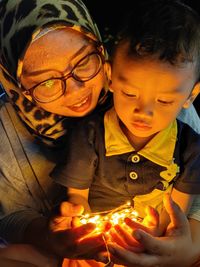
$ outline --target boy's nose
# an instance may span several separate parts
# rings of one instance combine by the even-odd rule
[[[143,101],[139,101],[137,105],[136,105],[134,109],[134,113],[135,113],[142,116],[152,117],[154,112],[154,104],[151,102]]]

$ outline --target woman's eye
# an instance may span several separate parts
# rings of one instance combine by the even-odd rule
[[[50,88],[54,86],[55,80],[54,79],[50,79],[40,84],[40,86],[44,86],[45,87]]]
[[[85,67],[89,64],[90,60],[90,58],[88,57],[86,57],[80,62],[79,63],[76,67],[76,69],[80,69]]]
[[[173,104],[174,101],[167,101],[159,99],[157,101],[162,104],[164,105],[168,105]]]

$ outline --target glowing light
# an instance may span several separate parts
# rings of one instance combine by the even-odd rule
[[[125,226],[124,221],[124,220],[127,216],[128,217],[133,220],[139,222],[141,221],[141,218],[139,218],[137,211],[135,211],[130,202],[127,202],[127,203],[115,209],[107,211],[96,213],[87,214],[80,217],[80,221],[83,225],[84,224],[91,222],[96,224],[96,228],[93,234],[106,232],[106,231],[105,227],[106,223],[110,223],[113,226],[117,224]]]

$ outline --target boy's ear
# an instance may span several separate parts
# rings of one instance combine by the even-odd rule
[[[194,87],[191,93],[186,101],[183,106],[183,108],[187,109],[187,108],[191,107],[190,106],[193,102],[200,92],[200,82],[198,82]]]
[[[106,61],[104,65],[104,69],[107,79],[108,87],[111,92],[113,92],[113,90],[111,88],[112,83],[111,76],[111,65],[109,61]]]

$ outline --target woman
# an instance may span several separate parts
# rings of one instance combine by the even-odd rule
[[[103,109],[106,104],[105,93],[102,89],[105,81],[104,66],[104,50],[101,45],[98,31],[83,3],[77,0],[71,1],[48,1],[44,0],[32,1],[17,1],[11,0],[1,2],[1,31],[3,35],[1,41],[1,82],[9,97],[10,103],[1,106],[1,145],[1,177],[0,181],[1,205],[0,235],[10,242],[28,242],[43,247],[57,255],[68,256],[68,251],[63,252],[66,246],[73,245],[66,238],[67,233],[63,234],[61,243],[61,237],[48,232],[48,217],[53,209],[59,204],[62,197],[62,190],[52,182],[48,174],[53,168],[56,162],[60,160],[63,147],[62,138],[70,127],[74,127],[78,120],[68,117],[81,117],[90,113],[98,105],[96,111]],[[49,88],[55,82],[59,91],[51,90],[51,94],[43,93],[45,87]],[[59,78],[70,72],[71,77],[66,77],[62,82]],[[79,229],[86,232],[94,228],[90,226]]]
[[[87,256],[96,252],[102,245],[102,241],[98,236],[95,241],[90,239],[84,243],[79,242],[79,246],[74,246],[78,238],[94,229],[93,225],[86,226],[71,230],[67,229],[61,233],[52,232],[48,229],[50,212],[56,209],[65,194],[59,186],[54,184],[48,175],[58,161],[62,160],[63,143],[62,138],[71,127],[75,127],[79,120],[74,117],[82,117],[93,111],[97,112],[106,109],[111,100],[105,94],[104,85],[106,64],[104,64],[104,50],[99,42],[100,38],[96,27],[83,3],[79,0],[31,0],[27,1],[17,0],[2,0],[1,5],[0,19],[1,35],[1,68],[0,79],[9,98],[9,103],[2,104],[0,130],[1,134],[0,145],[1,172],[0,177],[1,212],[0,216],[0,235],[10,242],[21,243],[29,243],[61,257],[83,257],[87,252]],[[65,202],[61,208],[63,217],[69,218],[66,224],[71,224],[71,216],[81,214],[81,207],[70,207]]]

